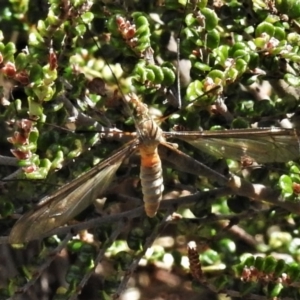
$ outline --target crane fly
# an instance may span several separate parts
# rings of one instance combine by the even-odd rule
[[[164,148],[168,151],[178,152],[177,147],[165,140],[172,138],[182,140],[203,151],[218,157],[224,157],[239,160],[246,155],[261,163],[278,162],[285,162],[299,157],[299,140],[295,129],[271,128],[225,130],[211,131],[203,131],[163,132],[150,115],[147,106],[134,96],[130,101],[134,104],[136,112],[136,122],[137,132],[136,137],[129,142],[110,157],[96,165],[89,171],[65,185],[52,194],[43,198],[36,208],[23,215],[15,224],[9,236],[10,243],[20,243],[38,239],[40,235],[50,231],[64,224],[73,218],[92,203],[98,195],[103,194],[111,183],[116,172],[124,159],[138,151],[141,157],[140,175],[145,211],[149,217],[155,216],[162,198],[163,182],[161,162],[158,152],[158,146]]]
[[[140,154],[141,160],[140,175],[145,211],[149,217],[154,217],[158,210],[164,188],[161,161],[159,154],[159,147],[169,152],[176,153],[184,160],[184,156],[174,144],[167,142],[168,139],[178,139],[188,143],[200,150],[219,158],[228,158],[239,160],[243,157],[248,156],[258,162],[264,163],[277,162],[285,162],[299,157],[299,141],[297,132],[293,129],[271,128],[248,129],[234,130],[165,132],[160,128],[149,114],[148,108],[135,96],[131,96],[130,103],[135,107],[136,128],[137,132],[132,134],[133,138],[113,155],[98,164],[84,174],[65,185],[53,193],[43,198],[35,208],[22,216],[16,223],[10,233],[9,243],[19,243],[31,241],[56,228],[63,225],[77,215],[92,203],[98,195],[104,194],[113,180],[114,176],[124,159],[136,152]],[[222,177],[224,185],[229,180]],[[179,169],[186,168],[183,163]],[[209,170],[213,175],[218,172]]]

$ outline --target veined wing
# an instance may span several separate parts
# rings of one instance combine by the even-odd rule
[[[92,203],[98,195],[105,192],[111,183],[116,172],[125,157],[127,157],[134,152],[138,143],[137,138],[127,144],[115,154],[97,165],[87,172],[65,185],[49,196],[43,198],[36,208],[23,215],[16,223],[10,233],[9,242],[12,244],[27,242],[39,238],[40,235],[50,231],[64,224],[77,215]]]
[[[226,130],[210,131],[188,132],[167,132],[163,134],[167,138],[176,138],[187,142],[197,148],[216,157],[240,160],[242,156],[247,155],[259,162],[263,163],[280,162],[285,162],[296,159],[300,157],[300,144],[298,134],[295,129],[269,128],[259,128],[257,129],[240,129]]]

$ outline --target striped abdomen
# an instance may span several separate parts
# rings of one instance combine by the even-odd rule
[[[164,140],[162,130],[155,122],[148,113],[148,109],[146,105],[139,101],[139,100],[135,95],[131,95],[130,102],[134,105],[136,112],[136,125],[139,136],[139,142],[140,140],[139,148],[141,159],[140,177],[141,181],[145,211],[148,217],[154,217],[156,214],[162,197],[162,193],[164,189],[163,182],[161,161],[159,156],[157,147]]]
[[[142,188],[144,205],[146,214],[150,217],[154,217],[159,207],[160,202],[162,198],[162,193],[164,189],[163,182],[161,161],[157,151],[157,147],[150,149],[142,145],[140,148],[141,161],[140,176]]]

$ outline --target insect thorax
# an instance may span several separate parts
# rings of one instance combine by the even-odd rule
[[[160,142],[164,140],[161,129],[155,122],[152,118],[149,117],[140,121],[138,125],[140,129],[140,138],[139,136],[142,145],[148,148],[156,148]]]
[[[135,111],[136,123],[139,135],[140,142],[143,147],[148,149],[153,152],[153,149],[157,147],[159,143],[164,140],[161,128],[158,126],[149,113],[147,105],[141,102],[135,94],[131,94],[129,101],[132,105]]]

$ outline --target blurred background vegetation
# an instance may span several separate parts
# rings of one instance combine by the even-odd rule
[[[222,188],[215,180],[188,174],[172,165],[164,163],[165,200],[186,197],[186,203],[176,209],[166,203],[154,219],[146,218],[143,213],[139,177],[139,163],[136,157],[124,161],[111,188],[104,195],[72,221],[69,226],[95,218],[101,221],[87,231],[63,233],[24,245],[10,246],[7,238],[17,218],[29,210],[43,197],[86,171],[119,149],[128,139],[117,134],[117,130],[135,132],[133,119],[122,99],[130,92],[134,92],[143,99],[164,130],[207,130],[280,126],[297,128],[299,92],[300,3],[296,0],[260,1],[187,1],[168,0],[164,1],[34,0],[2,0],[0,7],[0,129],[1,218],[0,299],[117,299],[208,299],[299,299],[300,256],[299,215],[277,206],[270,206],[262,201],[255,202],[246,197],[218,192]],[[224,175],[233,171],[251,183],[259,183],[279,193],[281,201],[289,201],[298,207],[300,178],[298,161],[259,165],[255,168],[239,161],[213,158],[179,141],[179,149]],[[176,86],[176,70],[180,70],[182,109],[178,111],[178,90]],[[189,198],[201,190],[201,198]],[[288,144],[283,142],[284,151],[288,151]]]

